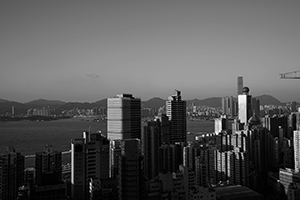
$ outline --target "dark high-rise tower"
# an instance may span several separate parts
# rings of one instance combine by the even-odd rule
[[[172,143],[181,142],[185,143],[186,141],[187,136],[186,117],[186,101],[182,101],[181,96],[181,92],[177,90],[176,89],[176,94],[173,95],[169,97],[167,102],[166,103],[166,113],[169,118],[170,122],[170,142]]]
[[[143,186],[142,182],[143,178],[142,159],[143,159],[140,146],[140,139],[127,139],[121,141],[121,154],[119,157],[119,167],[118,180],[118,196],[120,200],[125,199],[142,199],[143,191]]]
[[[149,180],[153,178],[158,175],[159,166],[159,156],[160,136],[160,121],[158,120],[156,121],[152,121],[147,123],[147,125],[143,126],[142,138],[141,143],[142,141],[142,152],[144,156],[144,169],[145,175]]]
[[[18,188],[23,184],[24,180],[24,160],[25,160],[24,156],[19,153],[15,152],[15,149],[12,147],[8,147],[6,153],[2,155],[0,155],[0,198],[1,200],[5,200],[16,199],[18,191]]]
[[[71,144],[71,193],[72,199],[87,199],[89,179],[101,179],[109,177],[109,140],[103,135],[99,133],[95,133],[83,132],[83,138],[79,139],[72,139]]]
[[[237,77],[237,95],[239,95],[243,94],[243,77],[239,76],[241,77]]]
[[[36,159],[35,163],[36,173],[36,185],[52,185],[61,183],[62,179],[62,157],[61,152],[55,151],[53,151],[52,146],[47,145],[44,150],[44,152],[40,152],[36,153]]]

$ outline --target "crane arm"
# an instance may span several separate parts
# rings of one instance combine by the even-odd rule
[[[281,79],[300,79],[300,70],[296,71],[284,73],[281,73],[280,76]]]

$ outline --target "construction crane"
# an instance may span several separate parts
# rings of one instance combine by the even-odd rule
[[[300,79],[300,70],[296,71],[284,73],[281,73],[280,75],[280,79]]]

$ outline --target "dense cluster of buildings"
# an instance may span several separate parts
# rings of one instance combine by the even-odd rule
[[[159,115],[153,120],[141,125],[141,100],[130,94],[120,94],[112,98],[107,98],[107,136],[100,133],[83,132],[82,138],[75,138],[71,140],[71,163],[68,167],[70,174],[66,175],[62,166],[62,153],[53,150],[51,146],[47,146],[43,152],[35,153],[35,168],[28,168],[24,170],[24,156],[9,147],[6,153],[0,156],[0,189],[1,199],[67,199],[78,200],[87,199],[91,200],[100,199],[160,199],[169,200],[174,199],[203,200],[230,199],[300,199],[300,112],[293,112],[288,115],[276,115],[259,117],[260,113],[259,101],[251,97],[249,87],[243,87],[243,81],[239,76],[237,102],[233,98],[227,97],[223,98],[223,114],[221,118],[215,119],[215,132],[195,137],[188,137],[187,130],[187,117],[186,102],[182,100],[181,92],[177,91],[166,100],[165,112]]]

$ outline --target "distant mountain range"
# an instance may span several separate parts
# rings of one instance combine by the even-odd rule
[[[50,100],[40,99],[31,101],[26,103],[22,103],[0,99],[0,114],[10,113],[13,105],[15,108],[15,113],[17,114],[26,113],[29,108],[38,108],[50,106],[55,107],[59,110],[70,110],[74,108],[85,109],[89,109],[97,107],[107,107],[107,99],[103,99],[92,103],[86,102],[65,102],[57,100]],[[222,97],[211,97],[213,98],[208,98],[200,100],[198,99],[187,100],[187,105],[191,105],[194,102],[198,106],[222,107]],[[150,108],[157,109],[165,105],[166,100],[158,97],[153,98],[146,101],[142,101],[142,106],[145,108]],[[272,96],[264,94],[260,96],[254,97],[260,100],[260,105],[276,105],[274,106],[285,105],[279,101],[279,100]]]

